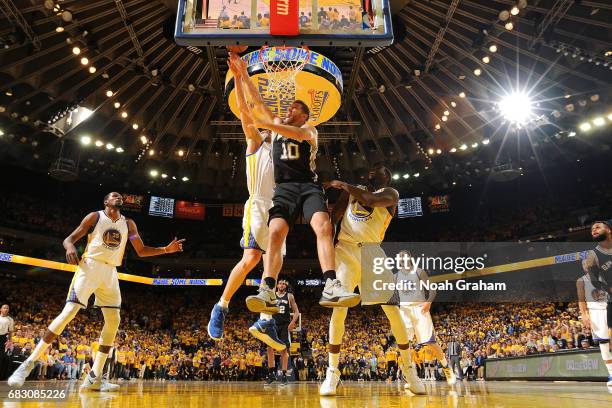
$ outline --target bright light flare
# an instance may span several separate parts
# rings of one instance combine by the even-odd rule
[[[499,107],[504,118],[514,124],[525,124],[533,115],[531,98],[523,93],[512,93],[503,98],[499,105]]]

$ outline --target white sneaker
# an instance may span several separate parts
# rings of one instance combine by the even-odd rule
[[[319,393],[322,396],[331,396],[336,395],[336,389],[340,380],[340,370],[328,367],[325,379],[320,388]]]
[[[102,380],[102,376],[92,377],[93,373],[94,372],[90,372],[83,381],[80,387],[80,392],[89,391],[93,391],[108,392],[117,391],[120,387],[119,385],[110,383],[106,380]]]
[[[35,366],[35,361],[26,360],[22,362],[9,378],[7,382],[10,387],[22,387],[26,379],[34,368]]]
[[[360,300],[360,295],[349,291],[342,286],[340,280],[336,279],[332,280],[327,278],[319,303],[321,306],[328,307],[353,307],[359,304]]]
[[[246,303],[247,307],[251,312],[258,313],[264,313],[275,314],[280,312],[280,309],[277,303],[275,291],[274,289],[270,289],[264,282],[259,287],[257,295],[248,296],[246,299]]]
[[[406,381],[405,388],[410,390],[414,394],[421,395],[426,393],[426,389],[423,383],[417,374],[415,366],[411,367],[403,367],[402,370]]]
[[[457,379],[454,372],[448,367],[442,369],[445,375],[448,385],[452,385],[451,386],[456,384]]]

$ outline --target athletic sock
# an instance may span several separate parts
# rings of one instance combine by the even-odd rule
[[[402,361],[406,362],[406,367],[412,367],[412,363],[409,352],[409,349],[399,349],[400,355],[402,359]]]
[[[336,279],[336,271],[334,270],[329,270],[324,272],[323,273],[323,280],[326,281],[329,279],[333,280]]]
[[[36,361],[42,354],[47,348],[50,344],[41,339],[37,345],[36,346],[34,350],[28,358],[27,360],[32,361]]]
[[[106,362],[108,355],[108,353],[103,353],[98,350],[92,369],[92,371],[96,377],[100,376],[102,373],[104,367],[104,363]]]
[[[329,357],[329,367],[333,369],[337,369],[339,365],[339,353],[328,353]]]
[[[229,300],[226,300],[222,297],[221,297],[218,303],[221,307],[226,308],[230,307],[229,306]]]
[[[260,319],[265,320],[271,320],[273,318],[272,314],[264,313],[260,313]]]
[[[274,278],[270,277],[265,277],[264,280],[264,282],[269,289],[274,289],[276,286],[276,281]]]
[[[609,363],[605,364],[609,374],[609,376],[612,376],[612,363]]]

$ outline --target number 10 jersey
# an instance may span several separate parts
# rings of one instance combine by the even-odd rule
[[[273,153],[274,175],[276,183],[299,182],[297,183],[313,182],[317,182],[317,175],[315,171],[316,165],[315,163],[318,145],[316,137],[311,140],[299,141],[285,137],[279,134],[273,133]],[[305,124],[303,127],[310,126]]]

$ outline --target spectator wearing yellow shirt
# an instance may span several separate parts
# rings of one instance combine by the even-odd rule
[[[398,366],[398,358],[397,353],[394,348],[390,347],[385,354],[386,366],[387,375],[393,379],[391,380],[395,380],[396,378]]]
[[[77,373],[77,377],[80,378],[83,371],[83,367],[86,362],[87,355],[89,352],[89,348],[86,344],[86,340],[84,336],[81,336],[80,340],[76,348]]]

